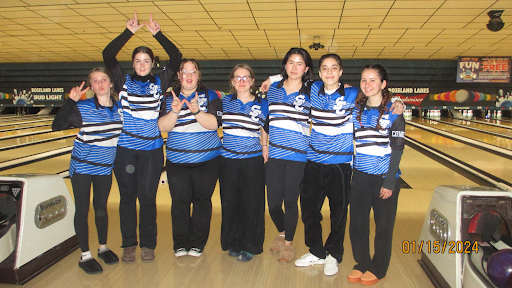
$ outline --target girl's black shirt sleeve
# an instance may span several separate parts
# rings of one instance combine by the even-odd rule
[[[76,102],[69,98],[64,102],[64,104],[56,115],[52,124],[52,131],[58,131],[73,128],[82,128],[82,118]]]

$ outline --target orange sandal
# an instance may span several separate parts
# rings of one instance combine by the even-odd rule
[[[360,279],[363,274],[361,271],[355,269],[351,271],[348,276],[348,281],[352,283],[359,283],[360,281]]]
[[[361,276],[360,281],[361,284],[369,286],[369,285],[373,285],[379,282],[382,279],[378,279],[372,272],[368,271],[367,271]]]
[[[270,252],[273,253],[279,253],[284,245],[285,241],[285,237],[280,235],[277,235],[275,238],[273,243],[270,248]]]

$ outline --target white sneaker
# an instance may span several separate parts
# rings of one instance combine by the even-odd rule
[[[300,258],[295,261],[295,266],[302,267],[306,267],[314,265],[321,265],[325,264],[325,259],[321,259],[310,253],[307,253]]]
[[[180,248],[176,250],[175,253],[175,257],[180,257],[184,256],[188,254],[188,251],[184,248]]]
[[[324,273],[324,275],[328,276],[332,276],[338,273],[338,260],[330,255],[328,255],[325,260]]]
[[[203,250],[198,248],[191,248],[189,252],[188,250],[188,255],[191,256],[196,257],[200,257],[202,254]]]

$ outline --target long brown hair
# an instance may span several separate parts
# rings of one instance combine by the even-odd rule
[[[386,69],[382,65],[378,64],[374,64],[370,65],[363,66],[362,72],[368,69],[372,69],[376,71],[379,77],[381,82],[386,81],[386,85],[381,92],[383,97],[381,103],[379,107],[379,115],[376,128],[381,131],[382,129],[379,122],[382,116],[387,109],[386,107],[391,98],[391,95],[387,87],[388,78]],[[355,120],[361,121],[361,116],[366,105],[368,98],[360,88],[356,100],[356,105],[359,109],[359,112]]]

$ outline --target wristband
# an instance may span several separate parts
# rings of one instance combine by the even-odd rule
[[[176,112],[171,109],[171,112],[177,115],[179,115],[179,112]]]
[[[201,111],[202,110],[198,110],[198,111],[194,113],[195,112],[191,112],[192,115],[196,115],[200,113]]]

